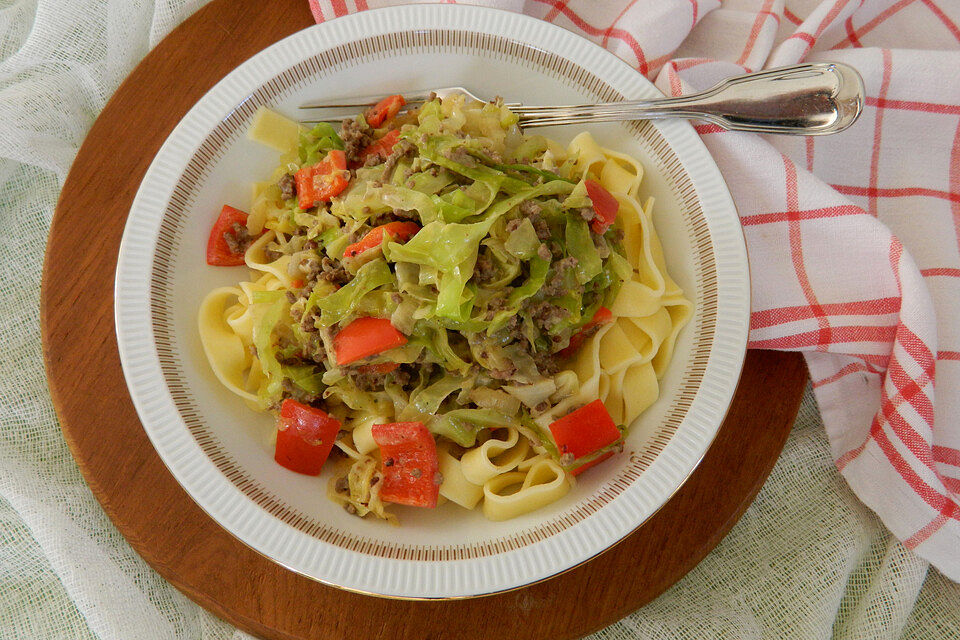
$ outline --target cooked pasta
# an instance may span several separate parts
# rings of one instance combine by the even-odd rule
[[[435,100],[403,113],[401,96],[392,96],[336,130],[325,124],[308,131],[274,112],[259,110],[248,136],[281,152],[280,164],[270,180],[253,183],[249,213],[225,206],[210,235],[206,261],[215,266],[246,266],[249,276],[235,286],[213,289],[199,305],[199,335],[217,380],[256,410],[278,413],[274,458],[291,470],[316,476],[332,450],[341,459],[328,483],[328,496],[353,514],[396,522],[390,503],[429,507],[448,501],[497,521],[513,518],[559,500],[571,490],[575,475],[621,450],[628,426],[656,400],[679,333],[692,315],[692,305],[668,273],[652,217],[654,200],[639,201],[644,167],[633,157],[599,146],[589,133],[578,134],[566,148],[549,139],[519,133],[514,115],[499,103],[466,103],[460,99]]]

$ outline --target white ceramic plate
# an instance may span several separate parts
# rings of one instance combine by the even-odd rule
[[[648,81],[610,53],[558,27],[516,14],[470,6],[414,5],[360,13],[301,31],[254,56],[220,82],[190,110],[166,141],[145,176],[131,210],[121,246],[116,281],[116,324],[121,359],[129,390],[147,434],[167,467],[194,500],[224,528],[263,555],[301,574],[351,590],[397,597],[438,598],[465,597],[520,587],[567,570],[617,543],[660,508],[692,472],[713,440],[735,390],[744,357],[749,315],[749,277],[744,243],[735,209],[717,168],[691,127],[685,122],[590,126],[600,143],[637,156],[647,164],[643,190],[657,198],[655,219],[665,248],[669,271],[696,304],[695,317],[682,333],[659,401],[633,424],[625,453],[581,476],[573,492],[547,508],[507,522],[493,522],[449,504],[435,510],[398,508],[403,527],[354,518],[326,499],[326,476],[312,478],[291,473],[273,462],[269,439],[272,417],[254,413],[218,383],[204,358],[195,323],[201,298],[213,287],[236,284],[244,270],[206,267],[203,251],[210,226],[224,203],[247,209],[250,182],[267,176],[277,163],[276,153],[244,138],[254,109],[263,104],[294,117],[296,105],[308,100],[406,91],[462,85],[482,96],[500,95],[530,104],[573,103],[659,96]],[[543,132],[564,142],[578,132],[573,127]]]

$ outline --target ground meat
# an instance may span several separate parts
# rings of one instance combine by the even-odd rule
[[[339,261],[332,260],[327,257],[323,257],[320,266],[319,278],[332,283],[338,286],[342,286],[352,280],[353,276],[343,267]]]
[[[344,143],[344,152],[348,162],[360,162],[360,152],[370,144],[373,140],[373,133],[371,128],[362,120],[349,119],[342,122],[340,136]]]
[[[552,253],[549,247],[545,244],[541,244],[538,248],[537,253],[540,258],[544,260],[550,260],[552,256]]]
[[[591,220],[595,217],[595,213],[593,209],[589,207],[584,207],[579,210],[580,217],[587,221]]]
[[[564,309],[545,301],[536,302],[528,306],[527,309],[535,325],[542,330],[549,330],[570,313]]]
[[[513,219],[508,222],[506,226],[506,230],[508,234],[511,234],[518,230],[522,223],[522,219]]]
[[[469,168],[473,168],[477,166],[477,160],[469,153],[465,147],[461,146],[456,146],[458,147],[448,148],[441,152],[444,157],[454,162],[456,162]]]
[[[534,362],[538,370],[542,375],[549,376],[555,375],[560,369],[557,355],[537,352],[533,354],[532,353]],[[541,412],[546,410],[549,406],[541,410]]]
[[[272,262],[277,260],[284,255],[282,252],[270,247],[264,248],[264,255],[268,261]]]
[[[304,356],[319,364],[323,364],[326,357],[325,345],[315,326],[311,322],[310,331],[306,331],[307,335],[307,341],[303,348]]]
[[[398,161],[411,153],[416,149],[416,146],[408,140],[400,140],[394,147],[392,152],[387,157],[384,162],[384,172],[381,180],[389,181]]]
[[[488,375],[492,378],[500,380],[510,380],[517,371],[516,367],[511,366],[506,369],[500,370],[489,370]]]
[[[534,200],[524,200],[519,206],[520,213],[528,217],[538,215],[542,210],[542,206]]]
[[[499,272],[495,264],[491,258],[484,254],[478,256],[474,270],[473,279],[476,283],[482,285],[491,283],[498,277]]]
[[[228,231],[223,233],[223,237],[232,254],[243,254],[256,238],[250,235],[246,227],[235,222]]]
[[[385,381],[388,374],[366,371],[362,371],[358,368],[344,368],[344,370],[349,378],[357,388],[363,391],[374,391],[383,390]]]
[[[309,392],[294,384],[290,378],[283,378],[281,385],[284,398],[290,398],[300,403],[308,404],[320,400],[320,396]]]
[[[281,198],[285,200],[290,199],[296,196],[296,186],[294,177],[291,173],[286,173],[280,179],[277,184],[281,193]]]
[[[601,235],[591,233],[592,239],[595,246],[601,259],[607,259],[610,255],[611,251],[605,238]]]
[[[529,215],[529,219],[533,226],[538,238],[541,242],[545,242],[551,239],[552,235],[548,224],[539,214],[539,205],[537,205],[537,212]],[[526,204],[537,204],[530,201],[525,201],[520,208],[522,213]]]
[[[570,256],[556,262],[553,266],[554,270],[554,274],[541,290],[542,294],[548,297],[553,297],[562,295],[567,292],[569,288],[566,282],[566,271],[575,267],[579,261],[574,257]]]
[[[401,221],[414,221],[419,223],[419,213],[415,210],[396,209],[389,212],[378,214],[368,220],[368,224],[374,227],[392,222]]]

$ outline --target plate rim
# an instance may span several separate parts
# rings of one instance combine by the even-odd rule
[[[166,139],[146,172],[133,202],[120,246],[114,285],[115,298],[114,321],[125,381],[145,432],[164,464],[191,499],[228,533],[271,561],[319,582],[358,593],[390,598],[418,600],[441,600],[469,598],[515,590],[538,583],[571,570],[614,547],[657,513],[686,482],[699,465],[714,440],[731,403],[737,384],[733,384],[727,397],[723,399],[721,414],[696,460],[689,468],[680,481],[658,505],[630,530],[618,536],[597,551],[555,572],[508,587],[455,596],[426,596],[386,593],[358,588],[325,579],[299,569],[263,551],[231,530],[201,502],[169,462],[143,415],[147,409],[131,381],[132,372],[124,352],[131,347],[124,333],[122,315],[125,309],[120,293],[122,271],[130,250],[131,220],[137,211],[146,185],[151,178],[159,157],[163,156],[168,146],[198,107],[231,82],[241,70],[248,68],[268,52],[304,37],[305,33],[327,32],[350,22],[363,23],[371,22],[382,14],[430,14],[439,22],[443,22],[444,13],[500,14],[519,25],[524,23],[574,39],[593,49],[594,55],[608,58],[605,63],[619,64],[640,79],[642,85],[654,86],[625,62],[586,39],[562,28],[531,17],[503,10],[465,5],[429,5],[405,5],[367,11],[306,28],[278,41],[251,57],[228,74],[210,89],[184,116]],[[743,306],[747,322],[741,327],[742,337],[735,356],[736,379],[742,373],[746,349],[750,302],[749,263],[746,258],[746,246],[734,203],[713,158],[688,123],[674,122],[669,125],[676,130],[686,129],[688,139],[684,143],[696,145],[707,161],[705,169],[716,174],[721,198],[732,212],[739,238],[738,248],[742,254],[742,269],[747,278]],[[443,29],[466,28],[461,25],[445,24],[431,24],[423,28]],[[490,33],[483,28],[469,30],[480,33]],[[485,562],[488,558],[480,557],[470,562]],[[346,554],[356,553],[343,549],[337,550]],[[601,63],[596,60],[589,66],[594,67]],[[410,29],[410,24],[395,30]],[[152,332],[149,342],[154,345]],[[517,36],[504,36],[516,40]],[[147,263],[152,262],[152,252]],[[320,540],[321,545],[330,546]]]

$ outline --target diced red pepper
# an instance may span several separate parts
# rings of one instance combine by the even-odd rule
[[[237,224],[245,229],[248,216],[246,212],[234,208],[228,205],[224,205],[211,230],[206,249],[206,260],[208,265],[215,266],[239,266],[244,264],[244,252],[237,253],[232,250],[223,235],[234,232],[233,225]]]
[[[291,399],[285,399],[281,406],[275,451],[275,461],[286,468],[299,473],[315,476],[319,474],[324,463],[328,457],[341,427],[341,423],[321,409],[306,405]]]
[[[328,201],[346,188],[349,182],[349,173],[346,169],[346,158],[344,152],[340,150],[331,150],[324,159],[312,166],[302,168],[294,174],[298,197],[298,205],[301,210],[308,210],[321,202]]]
[[[296,278],[291,280],[291,288],[295,289],[299,289],[303,288],[304,284],[305,284],[303,280],[298,278]]]
[[[592,202],[595,216],[591,222],[591,228],[595,233],[600,234],[604,233],[614,222],[619,209],[619,201],[608,191],[598,183],[588,178],[585,182],[587,192]]]
[[[341,330],[333,339],[337,365],[346,365],[366,357],[406,344],[407,338],[392,325],[389,319],[385,318],[363,317],[355,320]]]
[[[362,365],[357,368],[358,372],[363,373],[384,374],[389,373],[395,370],[399,367],[399,364],[395,362],[386,362],[388,363],[383,363],[367,365]]]
[[[365,161],[369,157],[376,154],[385,157],[389,155],[395,145],[399,140],[400,133],[398,129],[392,129],[379,139],[364,148],[359,154],[361,161]]]
[[[380,450],[383,467],[383,479],[379,496],[385,501],[412,506],[432,508],[436,507],[439,493],[438,459],[434,438],[421,421],[401,423],[378,424],[372,425],[372,435]]]
[[[395,221],[376,227],[366,234],[361,240],[346,247],[344,251],[344,257],[354,257],[367,250],[379,247],[383,241],[385,233],[390,235],[395,242],[405,242],[419,231],[420,227],[417,223],[408,221]]]
[[[382,100],[374,106],[367,110],[365,117],[367,123],[374,128],[379,127],[387,120],[395,116],[406,102],[402,95],[392,95]]]
[[[622,436],[600,399],[598,399],[559,419],[550,425],[551,432],[561,455],[572,454],[575,461],[617,441]],[[605,454],[598,459],[572,470],[571,474],[576,475],[609,456]]]
[[[612,321],[613,315],[611,311],[605,307],[600,307],[595,313],[592,319],[575,334],[571,336],[568,346],[557,353],[562,358],[571,357],[582,345],[594,328]]]

